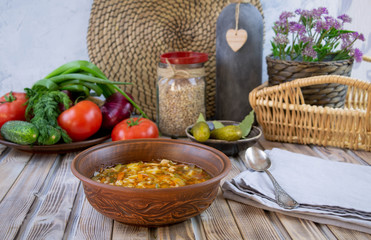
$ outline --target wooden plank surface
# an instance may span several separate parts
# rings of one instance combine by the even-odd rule
[[[111,239],[112,230],[113,226],[113,220],[101,214],[94,209],[90,204],[86,198],[85,199],[77,227],[75,235],[72,237],[75,239],[103,240],[107,239]]]
[[[74,176],[70,170],[70,166],[73,158],[76,154],[67,154],[66,156],[58,160],[58,166],[46,181],[49,183],[44,185],[39,194],[39,197],[35,203],[33,209],[29,212],[30,217],[26,219],[27,227],[23,230],[22,237],[29,239],[62,239],[67,224],[77,191],[79,183],[79,180]]]
[[[200,216],[201,221],[202,223],[202,227],[207,239],[243,239],[240,233],[239,229],[235,223],[234,217],[230,210],[229,206],[226,200],[222,195],[221,187],[218,191],[217,196],[215,200],[208,209],[205,210]],[[234,175],[231,171],[224,180],[220,181],[222,186],[223,182],[234,177]]]
[[[194,231],[191,220],[187,220],[187,221],[180,223],[168,226],[161,227],[157,228],[157,235],[156,239],[165,240],[165,239],[178,240],[188,240],[196,239]]]
[[[14,184],[0,203],[0,219],[6,219],[6,221],[2,221],[0,225],[0,231],[2,239],[14,239],[36,197],[39,197],[39,192],[44,183],[44,181],[49,173],[50,168],[52,167],[56,159],[57,155],[44,155],[34,155],[25,168],[18,177]]]
[[[357,157],[361,158],[362,162],[363,161],[369,165],[371,165],[371,152],[361,151],[357,151],[354,153]]]
[[[2,153],[6,148],[6,146],[1,144],[0,145],[0,156]]]
[[[93,209],[86,199],[80,181],[71,174],[70,167],[74,154],[61,155],[51,154],[31,154],[0,146],[0,174],[2,178],[0,185],[0,239],[127,239],[131,240],[148,239],[194,239],[198,240],[207,239],[338,239],[366,239],[371,240],[371,235],[329,225],[324,225],[267,211],[229,200],[224,199],[220,189],[214,203],[202,214],[182,223],[156,228],[151,228],[131,226],[114,221],[104,216]],[[290,151],[323,158],[332,161],[348,162],[353,164],[370,165],[371,161],[371,153],[363,151],[353,151],[339,148],[299,145],[266,141],[263,137],[258,145],[262,148],[269,149],[276,147]],[[239,157],[231,158],[232,166],[231,172],[223,181],[228,181],[247,168],[241,163],[241,153]]]
[[[30,159],[32,155],[32,154],[28,153],[24,153],[16,150],[15,149],[11,149],[7,154],[3,156],[0,162],[0,174],[2,183],[0,185],[0,201],[2,200],[16,180]]]
[[[85,200],[85,196],[83,191],[83,187],[80,181],[77,192],[77,194],[75,198],[73,208],[71,209],[71,213],[67,224],[63,238],[65,240],[71,240],[75,239],[75,237],[80,219],[82,210]]]
[[[207,209],[200,215],[202,223],[203,228],[208,239],[212,240],[217,239],[225,240],[226,239],[235,239],[233,240],[243,239],[238,228],[235,223],[234,218],[232,214],[226,201],[222,195],[221,189],[219,189],[217,196],[215,200],[208,209]]]
[[[232,212],[236,222],[242,234],[244,239],[280,239],[280,235],[282,235],[286,230],[282,230],[283,233],[277,233],[275,227],[269,217],[264,210],[257,208],[244,204],[230,200],[228,200],[228,203]],[[231,158],[232,168],[230,173],[225,180],[229,181],[234,177],[238,175],[242,171],[246,169],[242,165],[241,160],[237,158]]]
[[[137,240],[150,239],[150,232],[148,228],[144,227],[132,226],[120,223],[116,221],[114,221],[112,237],[113,240],[123,240],[121,239],[130,240]]]

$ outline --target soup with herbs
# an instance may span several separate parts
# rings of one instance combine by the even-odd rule
[[[102,183],[118,186],[136,188],[168,188],[184,186],[204,182],[212,177],[202,169],[195,166],[163,159],[162,161],[143,162],[139,162],[127,164],[119,164],[113,167],[102,169],[98,172],[96,172],[92,178],[95,181]]]

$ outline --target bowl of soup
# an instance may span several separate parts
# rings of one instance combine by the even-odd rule
[[[216,198],[220,182],[230,171],[231,165],[229,158],[222,152],[214,148],[201,144],[184,140],[156,138],[158,139],[139,139],[115,141],[97,145],[83,151],[76,156],[71,165],[71,170],[76,177],[81,180],[87,200],[100,213],[115,220],[126,224],[153,227],[171,224],[183,221],[200,214],[209,207]]]

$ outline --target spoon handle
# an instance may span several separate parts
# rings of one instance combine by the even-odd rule
[[[286,209],[293,209],[299,206],[299,204],[285,191],[283,189],[278,183],[271,173],[267,170],[264,171],[267,173],[271,180],[274,186],[275,192],[275,197],[278,205]]]

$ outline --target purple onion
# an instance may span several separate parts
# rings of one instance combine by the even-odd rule
[[[134,109],[133,105],[120,93],[116,92],[107,98],[103,106],[101,106],[101,110],[103,118],[102,123],[102,127],[106,129],[111,129],[117,124],[123,120],[130,117]],[[128,94],[127,95],[132,99],[132,95]]]

